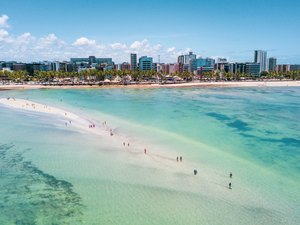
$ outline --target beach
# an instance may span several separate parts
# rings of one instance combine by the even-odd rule
[[[151,84],[139,84],[119,85],[115,84],[99,85],[51,85],[29,84],[20,84],[0,85],[0,90],[14,90],[35,89],[82,89],[89,88],[93,89],[106,88],[143,88],[141,89],[148,88],[176,88],[199,87],[241,87],[300,87],[300,81],[225,81],[220,81],[218,82],[195,82],[167,84],[159,84],[155,83]]]

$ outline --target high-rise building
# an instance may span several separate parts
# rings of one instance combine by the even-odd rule
[[[192,60],[195,60],[196,59],[196,55],[194,54],[192,53],[194,52],[189,52],[189,54],[187,55],[182,55],[178,56],[178,63],[186,64],[190,64],[191,59]]]
[[[139,67],[140,71],[148,71],[152,70],[152,67],[153,61],[152,57],[143,56],[139,58]]]
[[[184,64],[185,63],[184,60],[184,55],[180,55],[179,57],[178,55],[178,63]]]
[[[188,52],[190,53],[186,55],[182,55],[178,56],[178,64],[182,64],[184,68],[189,68],[188,69],[188,71],[192,72],[196,70],[197,70],[197,66],[196,55],[192,53],[194,52]],[[183,71],[187,71],[184,69],[183,69]],[[181,72],[181,68],[179,71]]]
[[[89,56],[89,63],[90,65],[94,63],[96,63],[96,57],[94,56]]]
[[[137,66],[137,54],[131,53],[130,56],[130,60],[131,70],[134,71],[136,70]]]
[[[259,63],[260,65],[260,73],[264,71],[267,71],[267,52],[265,51],[259,50],[255,50],[254,55],[254,63]]]
[[[268,59],[268,71],[271,72],[275,71],[276,69],[276,65],[277,59],[272,57]]]
[[[191,59],[189,65],[189,71],[192,72],[196,71],[197,69],[197,59]]]

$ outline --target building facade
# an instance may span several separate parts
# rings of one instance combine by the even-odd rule
[[[139,58],[139,70],[142,71],[151,71],[153,67],[153,61],[152,57],[143,56]]]
[[[267,65],[267,52],[262,50],[255,50],[254,55],[254,63],[259,63],[260,65],[260,73],[264,71],[267,71],[268,70]]]
[[[290,71],[300,71],[300,65],[298,64],[294,64],[290,65]]]
[[[271,57],[270,59],[269,57],[268,64],[268,71],[271,72],[272,72],[276,70],[277,60],[276,58]]]
[[[260,63],[245,63],[245,73],[253,76],[258,76],[260,75],[260,71],[261,67],[260,68]]]
[[[130,60],[131,70],[134,71],[137,69],[137,54],[131,53],[130,56]]]

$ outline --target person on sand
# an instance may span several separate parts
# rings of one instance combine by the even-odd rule
[[[194,169],[194,175],[197,175],[197,171],[198,170]]]
[[[125,146],[125,142],[123,142],[123,146]]]
[[[231,171],[229,177],[232,178],[232,173]]]
[[[182,162],[182,156],[180,156],[180,162]]]
[[[145,147],[144,152],[144,154],[147,154],[147,151]]]
[[[176,158],[177,162],[179,161],[178,155]]]
[[[232,185],[230,181],[229,185],[229,189],[232,189]]]

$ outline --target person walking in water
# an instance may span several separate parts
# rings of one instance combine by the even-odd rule
[[[232,178],[232,172],[230,172],[229,177]]]
[[[232,185],[230,181],[229,185],[229,189],[232,189]]]
[[[182,162],[182,156],[180,156],[180,162]]]
[[[198,170],[194,169],[194,175],[197,175],[197,171]]]

